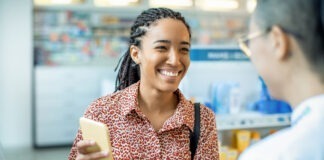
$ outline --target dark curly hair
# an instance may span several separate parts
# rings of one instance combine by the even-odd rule
[[[151,8],[142,12],[136,19],[134,23],[131,28],[128,51],[127,49],[126,53],[120,59],[118,64],[115,69],[115,72],[119,68],[116,80],[115,88],[115,92],[123,89],[137,82],[140,78],[140,69],[138,65],[133,61],[130,55],[130,46],[133,45],[140,47],[141,43],[141,37],[145,35],[149,26],[156,21],[161,19],[170,18],[178,20],[184,23],[188,30],[191,39],[191,33],[190,28],[185,19],[180,13],[167,8]]]

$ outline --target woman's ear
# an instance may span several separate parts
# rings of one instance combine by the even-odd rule
[[[131,45],[130,48],[130,54],[132,59],[136,64],[140,64],[140,58],[139,55],[140,57],[139,53],[140,55],[140,50],[137,46],[133,45]]]
[[[290,55],[290,44],[288,35],[278,26],[276,26],[276,25],[272,27],[271,32],[272,40],[273,38],[272,44],[271,44],[274,50],[275,55],[277,58],[282,60],[288,58]]]

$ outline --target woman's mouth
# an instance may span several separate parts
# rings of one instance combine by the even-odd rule
[[[165,76],[174,77],[178,76],[180,72],[173,71],[161,70],[160,69],[160,73]]]

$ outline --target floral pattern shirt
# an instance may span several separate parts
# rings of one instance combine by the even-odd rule
[[[194,104],[183,96],[179,90],[175,91],[179,99],[179,101],[175,113],[167,120],[165,122],[160,130],[156,131],[146,117],[141,111],[138,106],[137,95],[138,97],[139,81],[125,89],[100,98],[95,101],[89,106],[84,115],[84,117],[107,124],[110,134],[110,138],[113,151],[113,156],[115,160],[122,159],[150,159],[154,160],[163,159],[191,159],[190,144],[190,131],[193,131],[194,123]],[[200,136],[196,152],[194,159],[206,159],[219,160],[219,152],[215,116],[211,110],[202,104],[200,107],[200,132]],[[77,151],[76,145],[82,138],[82,133],[79,129],[68,159],[70,160],[74,160],[78,154]]]

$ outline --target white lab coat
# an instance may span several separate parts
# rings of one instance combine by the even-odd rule
[[[291,119],[291,126],[276,133],[267,137],[249,148],[243,152],[239,158],[239,160],[324,160],[324,95],[320,95],[308,99],[304,101],[293,111]]]

